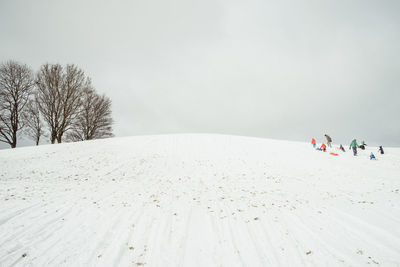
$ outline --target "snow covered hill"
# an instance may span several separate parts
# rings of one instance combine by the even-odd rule
[[[370,161],[368,155],[378,149],[369,147],[356,158],[349,151],[336,156],[315,150],[307,143],[218,135],[164,135],[108,139],[68,144],[42,146],[0,151],[0,266],[229,266],[400,266],[400,148],[386,148],[385,155],[377,155],[378,161]]]

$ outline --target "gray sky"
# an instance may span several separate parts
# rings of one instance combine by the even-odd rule
[[[12,59],[28,64],[37,71],[42,63],[74,63],[83,68],[92,79],[98,91],[105,93],[112,98],[115,136],[151,134],[200,132],[232,134],[307,141],[315,136],[319,141],[328,132],[336,142],[348,145],[353,137],[374,145],[400,146],[400,1],[353,0],[311,1],[268,1],[264,0],[228,1],[147,0],[93,1],[71,0],[67,1],[43,0],[38,1],[0,0],[0,62]]]

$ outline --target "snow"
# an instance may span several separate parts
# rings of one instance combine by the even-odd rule
[[[400,266],[400,148],[385,148],[385,155],[378,154],[376,147],[368,147],[355,158],[350,151],[343,153],[334,148],[327,150],[339,153],[337,157],[315,150],[307,143],[221,135],[187,134],[116,138],[75,143],[13,149],[0,151],[0,266]],[[369,160],[370,151],[374,151],[378,161]]]

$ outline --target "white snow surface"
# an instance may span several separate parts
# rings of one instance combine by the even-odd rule
[[[385,148],[385,155],[377,154],[377,147],[368,147],[355,158],[350,151],[341,154],[336,148],[328,148],[328,153],[314,150],[309,143],[294,142],[233,136],[198,134],[187,134],[115,138],[75,143],[13,149],[0,151],[0,266],[253,266],[400,266],[400,148]],[[369,160],[370,151],[374,151],[378,161]],[[338,152],[339,156],[329,155],[331,151]]]

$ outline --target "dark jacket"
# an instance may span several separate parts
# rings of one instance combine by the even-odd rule
[[[325,136],[327,140],[327,142],[330,142],[328,143],[332,142],[332,140],[330,136],[326,135]]]

